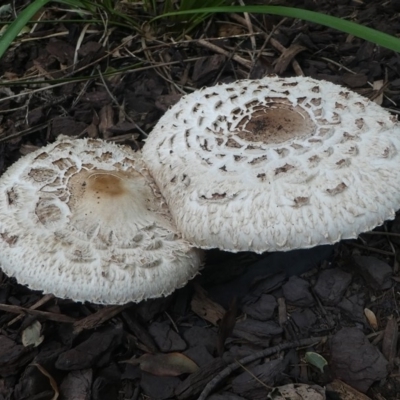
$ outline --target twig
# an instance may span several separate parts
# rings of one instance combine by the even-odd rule
[[[257,52],[256,58],[253,61],[253,70],[258,60],[260,59],[265,48],[270,41],[277,28],[286,21],[286,18],[284,18],[276,25],[275,25],[269,33],[268,35],[264,35],[264,42],[261,47]],[[250,71],[248,77],[250,78],[252,71]]]
[[[22,82],[17,80],[9,83],[4,81],[0,82],[0,87],[5,86],[9,86],[27,84],[33,84],[37,85],[41,84],[45,84],[46,86],[31,90],[30,92],[25,92],[12,95],[0,99],[0,103],[4,101],[29,95],[59,87],[73,83],[83,82],[87,81],[88,77],[83,77],[81,78],[71,79],[67,81],[54,84],[52,84],[48,81],[36,81]],[[203,57],[195,57],[187,59],[162,63],[155,65],[151,65],[143,67],[130,67],[119,70],[109,74],[102,74],[107,77],[122,73],[137,72],[143,71],[156,68],[160,66],[166,66],[175,65],[183,62],[184,63],[193,62],[198,60]],[[100,77],[98,76],[91,76],[92,79]]]
[[[172,326],[177,333],[179,334],[179,330],[175,322],[172,318],[167,311],[164,311],[165,314],[170,321]]]
[[[246,21],[247,28],[250,34],[253,34],[254,32],[253,26],[250,18],[249,13],[245,12],[246,13],[243,13],[245,21]],[[254,52],[256,49],[256,42],[254,36],[251,36],[250,38],[253,50]],[[239,2],[241,6],[245,6],[244,2],[243,0],[239,0]]]
[[[31,310],[34,310],[40,307],[46,303],[54,298],[54,295],[50,294],[46,294],[48,295],[45,295],[38,301],[28,308]],[[23,318],[23,315],[19,315],[7,323],[7,326],[9,326],[13,324]]]
[[[358,74],[357,73],[340,63],[330,59],[326,57],[321,57],[319,58],[338,67],[354,75]],[[386,99],[391,102],[394,106],[397,106],[396,102],[394,101],[386,95],[384,95],[385,99]],[[369,81],[367,81],[367,83],[372,89],[374,84]],[[383,91],[387,86],[386,84],[383,88]]]
[[[271,390],[274,388],[266,384],[253,373],[250,369],[246,367],[238,361],[236,361],[242,369],[246,371],[253,379],[260,383],[260,385],[261,385],[270,390]]]
[[[186,94],[174,81],[172,78],[169,70],[161,65],[165,63],[163,59],[161,63],[156,64],[161,67],[159,68],[155,68],[155,72],[164,80],[170,84],[170,92],[176,94],[176,90],[183,94]],[[157,63],[153,56],[153,52],[149,51],[148,48],[145,36],[142,36],[141,40],[142,46],[142,51],[143,51],[148,62],[152,63],[153,64]],[[162,60],[162,56],[160,52],[160,57]]]
[[[202,46],[217,53],[221,54],[229,58],[230,58],[230,53],[224,49],[203,39],[198,39],[197,43]],[[232,59],[246,68],[249,69],[252,67],[252,63],[249,61],[241,57],[236,54],[235,54],[231,56]]]
[[[73,330],[74,334],[80,333],[82,331],[86,329],[87,330],[95,328],[103,323],[108,320],[114,317],[126,309],[132,306],[132,303],[128,303],[124,305],[120,305],[108,306],[100,309],[96,312],[80,320],[74,322]]]
[[[236,55],[236,52],[239,47],[244,42],[242,41],[241,41],[230,51],[228,59],[227,59],[222,68],[220,68],[219,72],[215,79],[214,80],[214,85],[215,85],[219,82],[220,78],[226,67],[231,61],[234,55]],[[251,69],[249,72],[250,75],[251,71]],[[232,69],[235,70],[235,68]]]
[[[78,53],[82,43],[85,37],[85,35],[90,26],[90,24],[85,24],[83,27],[81,32],[77,40],[74,53],[72,70],[74,70],[78,62]]]
[[[400,233],[390,232],[371,231],[370,231],[368,232],[364,232],[360,234],[363,235],[365,234],[372,235],[388,236],[399,237],[400,239]]]
[[[381,254],[394,257],[395,255],[394,253],[387,251],[374,248],[354,243],[347,243],[347,245],[351,246],[365,250],[378,253]]]
[[[281,43],[275,39],[271,37],[269,41],[274,48],[275,48],[282,53],[287,50]],[[297,76],[304,76],[304,73],[301,68],[299,64],[296,60],[293,60],[291,64]],[[241,24],[245,26],[247,26],[245,19],[236,14],[230,14],[230,17],[235,20]],[[266,39],[269,35],[265,32],[263,31],[259,28],[253,26],[254,30],[258,32],[261,32],[265,35]]]
[[[99,67],[98,69],[98,73],[101,80],[105,89],[112,100],[119,110],[129,122],[131,122],[140,133],[146,138],[148,137],[148,134],[140,128],[140,127],[126,112],[121,106],[118,101],[109,88],[106,81],[105,80]]]
[[[325,339],[327,337],[310,337],[312,338],[302,339],[295,342],[291,342],[283,343],[273,347],[252,354],[230,364],[225,368],[208,383],[203,390],[197,400],[206,400],[208,396],[220,382],[226,378],[234,371],[238,369],[242,366],[259,359],[270,356],[278,352],[298,347],[309,346],[319,342]]]
[[[6,136],[0,138],[0,143],[5,142],[9,140],[24,136],[35,132],[48,127],[49,123],[50,122],[47,122],[24,130],[23,131],[19,131]]]
[[[0,304],[0,310],[17,314],[28,314],[36,316],[48,320],[65,323],[73,323],[76,321],[74,318],[61,314],[30,309],[28,309],[20,306],[12,305]]]

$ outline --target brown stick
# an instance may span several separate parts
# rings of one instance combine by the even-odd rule
[[[133,306],[132,302],[124,305],[114,305],[105,307],[100,309],[94,313],[80,320],[74,322],[74,328],[73,330],[75,334],[79,333],[83,330],[87,330],[92,329],[97,327],[106,321],[112,318],[129,307]]]
[[[65,315],[49,312],[42,311],[26,308],[20,306],[12,305],[0,304],[0,310],[17,314],[27,314],[32,315],[48,320],[65,323],[74,323],[76,320],[73,318]]]
[[[237,62],[246,68],[249,69],[252,67],[252,63],[236,54],[235,54],[231,56],[230,52],[222,48],[203,39],[200,39],[196,42],[201,46],[220,54],[224,55],[229,58],[230,57],[235,61]]]
[[[282,53],[287,50],[280,42],[273,38],[269,38],[269,41],[273,47]],[[304,76],[304,73],[301,68],[299,64],[296,60],[292,60],[292,66],[297,76]],[[244,26],[248,26],[246,20],[242,17],[236,14],[230,14],[230,17]],[[260,32],[264,33],[265,36],[268,37],[268,34],[255,26],[253,26],[253,30],[256,32]]]
[[[35,310],[54,298],[54,295],[50,294],[46,294],[48,295],[45,295],[38,301],[28,308],[31,310]],[[13,324],[23,318],[23,315],[18,315],[18,316],[14,318],[10,321],[8,322],[7,326],[9,326]]]

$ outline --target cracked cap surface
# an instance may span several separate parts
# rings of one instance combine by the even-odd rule
[[[18,282],[62,298],[106,304],[119,304],[167,295],[196,275],[201,263],[201,251],[194,249],[178,235],[164,200],[146,170],[139,155],[129,148],[99,140],[62,138],[56,142],[40,149],[21,158],[4,173],[0,180],[0,266],[7,275],[16,277]]]
[[[175,222],[183,237],[198,247],[240,251],[250,250],[258,252],[306,248],[356,237],[360,233],[371,229],[394,217],[395,211],[400,208],[400,126],[396,119],[375,103],[341,86],[305,77],[289,78],[268,77],[258,80],[245,80],[205,88],[185,96],[162,117],[148,138],[143,149],[143,158],[167,202]]]

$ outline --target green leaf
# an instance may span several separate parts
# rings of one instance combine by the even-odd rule
[[[325,366],[328,365],[328,364],[324,357],[323,358],[320,354],[313,352],[306,352],[305,357],[305,361],[310,364],[316,367],[322,372],[323,372]]]
[[[187,14],[232,13],[241,13],[245,12],[252,13],[269,14],[300,19],[326,26],[353,35],[394,51],[400,52],[400,39],[384,33],[350,21],[320,13],[291,7],[273,6],[224,6],[222,7],[210,7],[165,13],[153,19],[153,21],[160,18]]]

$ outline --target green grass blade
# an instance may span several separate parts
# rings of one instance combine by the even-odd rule
[[[181,11],[167,13],[156,17],[153,20],[166,17],[188,14],[232,13],[241,13],[245,12],[252,13],[269,14],[300,19],[315,23],[339,30],[379,45],[394,51],[400,52],[400,39],[371,28],[349,21],[339,18],[316,12],[289,7],[275,6],[224,6],[222,7],[208,7],[204,8]]]
[[[17,18],[13,21],[10,24],[3,34],[0,38],[0,60],[4,54],[15,39],[21,31],[25,26],[41,8],[52,0],[35,0],[18,14]],[[78,0],[61,0],[58,2],[80,7],[82,3]]]
[[[25,8],[18,16],[9,26],[6,30],[4,34],[0,38],[0,59],[13,41],[18,35],[24,27],[29,21],[43,6],[47,4],[51,0],[36,0]]]
[[[25,26],[41,8],[52,0],[36,0],[20,12],[15,20],[10,23],[8,27],[0,38],[0,60],[1,58],[18,35]],[[88,10],[94,13],[96,4],[90,1],[84,0],[54,0],[55,2],[68,5],[81,10]],[[134,27],[138,24],[130,18],[125,16],[124,15],[113,10],[114,14],[124,19]],[[104,2],[103,5],[111,5],[111,2]]]
[[[55,0],[56,2],[66,4],[73,7],[82,8],[86,8],[86,3],[88,2],[77,0]]]

